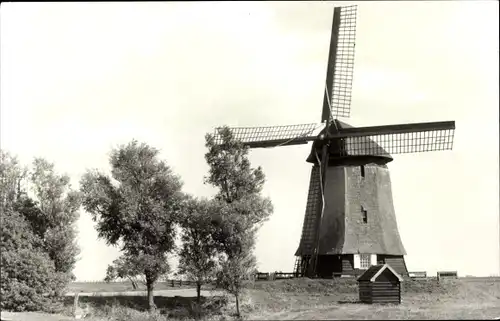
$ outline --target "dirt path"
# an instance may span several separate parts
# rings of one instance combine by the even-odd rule
[[[10,312],[1,312],[1,321],[58,321],[68,321],[75,319],[70,317],[59,315],[50,314],[35,312],[18,312],[14,313]]]

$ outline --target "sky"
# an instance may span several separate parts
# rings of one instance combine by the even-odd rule
[[[220,125],[239,126],[283,125],[320,122],[333,6],[352,4],[344,2],[110,2],[76,3],[3,3],[0,9],[1,45],[1,148],[15,154],[27,165],[37,155],[55,163],[58,171],[70,175],[73,187],[77,189],[80,176],[90,167],[109,172],[108,156],[111,149],[135,138],[161,150],[160,155],[184,181],[184,191],[200,196],[211,196],[214,189],[202,183],[208,169],[204,159],[204,135]],[[390,165],[394,203],[400,234],[407,252],[406,263],[410,271],[458,270],[459,275],[498,275],[500,270],[499,227],[499,130],[498,1],[449,1],[379,2],[359,2],[351,118],[342,120],[356,126],[454,120],[457,126],[453,151],[395,155]],[[305,162],[311,145],[251,150],[249,158],[253,166],[262,166],[267,178],[263,193],[272,199],[275,211],[259,232],[256,253],[260,271],[292,271],[303,222],[311,164]],[[78,241],[82,251],[74,272],[78,280],[98,280],[104,277],[106,268],[120,253],[98,238],[89,215],[82,208],[78,226]]]

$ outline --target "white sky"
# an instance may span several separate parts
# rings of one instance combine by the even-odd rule
[[[333,6],[332,2],[257,2],[253,3],[191,2],[98,3],[4,3],[1,7],[1,148],[17,154],[24,163],[39,155],[55,162],[58,170],[69,174],[75,187],[86,167],[109,168],[107,157],[112,147],[136,138],[162,150],[161,155],[183,179],[185,192],[208,196],[212,190],[201,182],[206,173],[204,135],[218,125],[274,125],[319,122],[322,103]],[[352,110],[348,123],[359,126],[409,122],[456,120],[454,151],[399,155],[389,165],[392,175],[394,202],[409,271],[458,270],[459,274],[490,275],[499,272],[499,244],[498,87],[498,1],[398,2],[363,2],[358,5],[358,22]],[[303,220],[311,165],[305,162],[311,145],[254,150],[250,156],[253,166],[262,165],[267,177],[264,193],[272,198],[276,211],[260,232],[256,253],[261,271],[292,271]],[[79,280],[100,279],[118,252],[98,240],[89,215],[82,211],[79,227],[79,242],[83,252],[74,272]]]

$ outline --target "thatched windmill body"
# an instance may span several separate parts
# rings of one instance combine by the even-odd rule
[[[392,196],[390,174],[386,164],[393,160],[391,154],[447,150],[452,148],[455,125],[454,121],[362,127],[356,128],[338,120],[337,117],[349,117],[350,109],[356,26],[356,6],[335,7],[327,69],[325,92],[320,124],[307,124],[283,126],[231,128],[233,135],[250,148],[264,148],[313,143],[307,162],[312,163],[309,190],[301,238],[296,254],[297,258],[295,268],[296,274],[328,278],[336,275],[357,274],[375,264],[389,264],[400,274],[407,275],[407,270],[404,258],[406,253],[399,234]],[[215,132],[216,141],[223,143],[217,128]],[[320,128],[320,133],[316,135],[311,134]]]

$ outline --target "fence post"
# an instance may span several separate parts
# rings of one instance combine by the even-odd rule
[[[174,280],[172,278],[171,282],[171,286],[174,287]]]
[[[79,293],[75,291],[74,298],[73,312],[73,316],[76,317],[77,312],[79,305],[78,300],[79,302]]]

